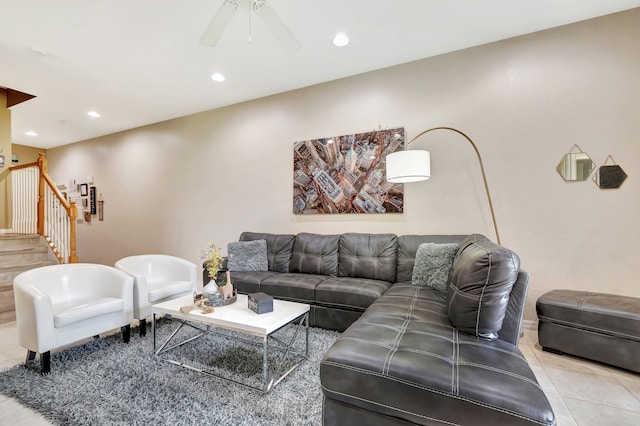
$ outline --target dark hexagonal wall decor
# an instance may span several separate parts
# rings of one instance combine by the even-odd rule
[[[598,185],[600,189],[612,189],[619,188],[627,177],[627,175],[622,168],[618,165],[614,164],[615,165],[604,165],[599,167],[593,177],[594,182]]]

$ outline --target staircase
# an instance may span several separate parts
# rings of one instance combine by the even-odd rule
[[[43,266],[52,265],[58,263],[55,257],[52,253],[47,243],[42,236],[35,234],[34,235],[22,234],[0,233],[0,324],[15,320],[15,310],[13,290],[13,278],[23,271]]]

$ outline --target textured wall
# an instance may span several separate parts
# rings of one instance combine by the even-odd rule
[[[59,183],[92,175],[105,201],[105,221],[79,226],[78,252],[81,260],[111,264],[118,258],[135,253],[157,252],[173,254],[198,262],[198,250],[212,240],[224,247],[243,231],[340,233],[345,231],[411,233],[481,233],[495,237],[475,155],[467,142],[455,133],[431,132],[411,147],[431,150],[433,179],[405,186],[405,214],[388,215],[336,215],[296,216],[292,214],[292,147],[294,141],[364,131],[380,127],[404,126],[408,137],[433,126],[452,126],[465,132],[477,143],[484,160],[503,244],[515,250],[532,276],[526,319],[535,319],[534,302],[542,293],[555,288],[585,289],[640,296],[638,256],[639,226],[640,131],[640,9],[625,12],[415,62],[49,150],[50,173]],[[610,153],[630,176],[619,190],[600,190],[593,182],[565,183],[554,168],[576,142],[600,165]]]

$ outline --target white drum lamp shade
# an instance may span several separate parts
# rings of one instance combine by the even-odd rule
[[[392,183],[408,183],[426,180],[430,178],[430,152],[422,150],[404,150],[392,153],[386,156],[386,181]],[[501,244],[494,210],[484,169],[484,165],[477,147],[473,141],[464,133],[454,128],[448,127],[434,127],[421,132],[408,142],[407,146],[415,141],[422,136],[432,131],[441,130],[452,131],[464,137],[470,144],[473,148],[476,154],[480,168],[490,210],[496,236],[498,244]]]
[[[421,150],[405,150],[389,154],[386,158],[386,181],[393,183],[408,183],[426,180],[430,178],[430,155],[429,151]]]

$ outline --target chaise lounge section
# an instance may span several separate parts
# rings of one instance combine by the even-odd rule
[[[482,235],[423,235],[363,234],[322,235],[314,234],[282,235],[244,232],[239,241],[266,241],[268,271],[231,271],[232,282],[239,292],[264,292],[276,298],[311,304],[311,325],[345,331],[324,356],[320,370],[323,395],[323,425],[373,424],[380,425],[438,424],[554,425],[556,421],[550,405],[523,355],[517,347],[529,277],[520,267],[519,258],[511,250],[493,243]],[[417,252],[427,243],[457,245],[447,292],[412,283]]]

